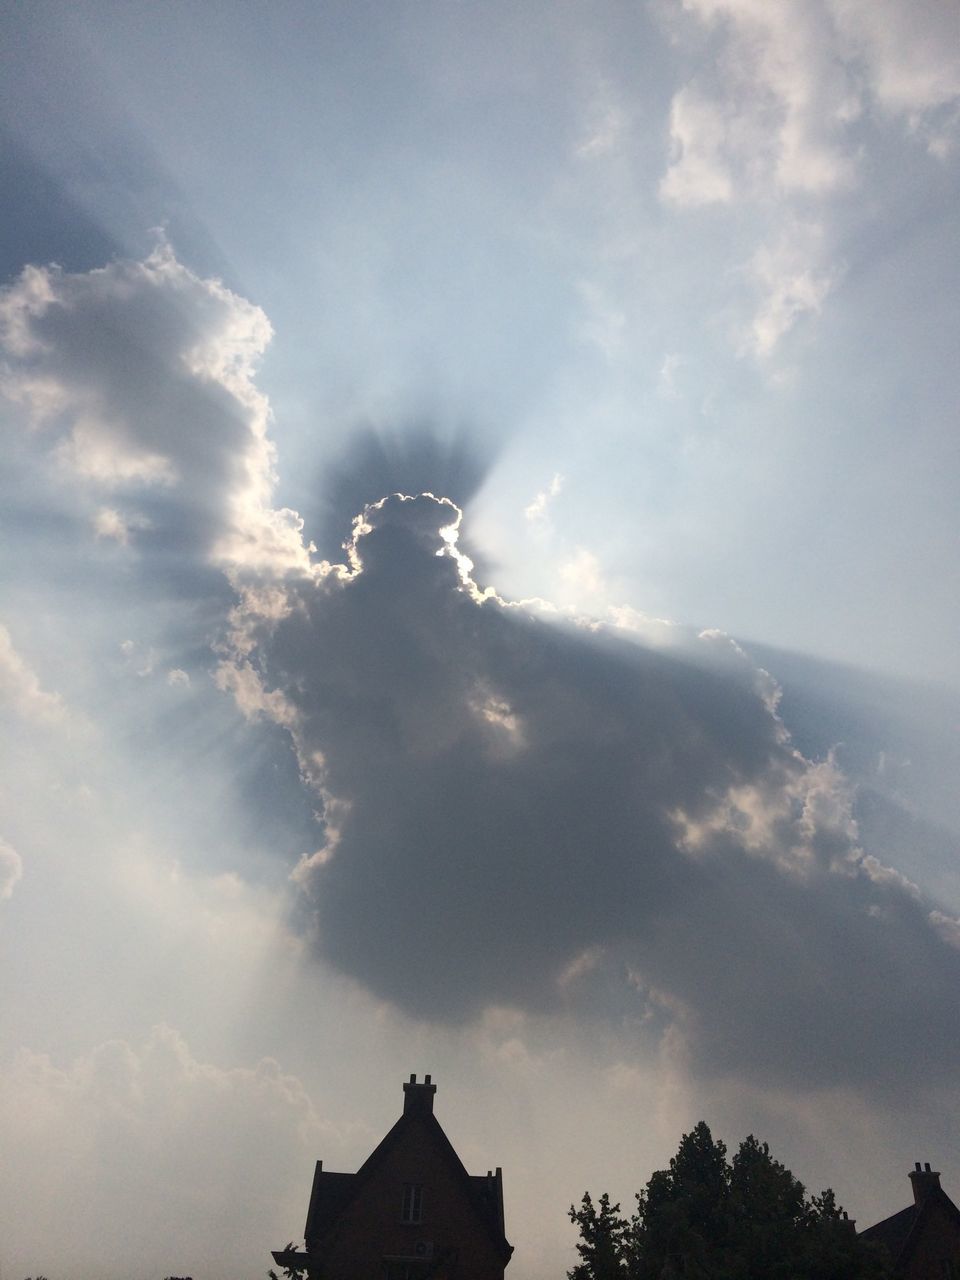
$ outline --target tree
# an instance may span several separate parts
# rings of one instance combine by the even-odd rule
[[[629,1274],[639,1280],[651,1277],[660,1280],[661,1275],[712,1276],[717,1273],[716,1264],[725,1249],[729,1232],[731,1177],[724,1144],[714,1140],[707,1125],[701,1121],[691,1133],[683,1136],[676,1156],[671,1159],[669,1169],[655,1172],[644,1190],[637,1195],[637,1211],[629,1225],[627,1253]]]
[[[310,1267],[299,1260],[302,1256],[299,1252],[295,1243],[290,1241],[283,1250],[274,1255],[286,1280],[305,1280],[308,1275],[316,1276],[320,1274],[319,1266]],[[277,1273],[272,1269],[267,1272],[268,1280],[279,1280]]]
[[[637,1211],[627,1223],[605,1193],[596,1209],[586,1193],[580,1211],[569,1210],[571,1219],[581,1228],[580,1264],[568,1273],[569,1280],[823,1280],[880,1280],[889,1274],[880,1257],[858,1237],[831,1190],[808,1199],[803,1184],[751,1134],[728,1163],[725,1144],[714,1139],[707,1125],[702,1121],[684,1137],[667,1170],[656,1171],[637,1197]]]
[[[579,1226],[580,1240],[576,1247],[582,1261],[568,1272],[568,1280],[625,1280],[625,1263],[624,1242],[628,1227],[627,1221],[620,1216],[620,1204],[611,1205],[608,1193],[601,1194],[598,1206],[594,1206],[589,1193],[584,1193],[579,1211],[571,1205],[567,1216]]]

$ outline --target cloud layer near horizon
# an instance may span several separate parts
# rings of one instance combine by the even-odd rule
[[[7,1166],[0,1177],[6,1239],[19,1242],[21,1224],[7,1216],[9,1206],[29,1203],[33,1230],[29,1255],[23,1247],[13,1263],[33,1267],[39,1254],[66,1270],[103,1268],[121,1275],[144,1252],[163,1259],[168,1268],[214,1271],[225,1263],[235,1271],[251,1266],[247,1242],[209,1230],[228,1204],[250,1224],[254,1239],[278,1240],[303,1197],[302,1174],[317,1146],[336,1147],[338,1132],[319,1118],[301,1081],[268,1058],[249,1068],[226,1067],[196,1058],[182,1036],[167,1026],[155,1026],[141,1045],[114,1038],[61,1067],[45,1055],[23,1051],[1,1074],[0,1123],[12,1147],[32,1157]]]
[[[668,1037],[700,1073],[729,1072],[763,1081],[896,1087],[921,1037],[931,1080],[955,1072],[958,1054],[956,925],[903,878],[859,848],[846,781],[831,760],[804,760],[776,713],[776,684],[727,638],[662,627],[635,634],[563,619],[541,604],[513,604],[476,585],[457,545],[462,512],[447,497],[393,495],[369,504],[355,522],[345,564],[312,561],[295,512],[274,510],[269,407],[253,381],[254,362],[270,334],[264,314],[214,281],[200,280],[163,245],[148,259],[78,275],[32,269],[3,294],[4,390],[90,500],[89,538],[111,538],[149,559],[175,548],[184,573],[214,567],[227,573],[239,603],[221,624],[219,681],[248,716],[271,719],[291,735],[305,783],[322,805],[322,844],[296,871],[305,921],[324,960],[410,1014],[438,1021],[462,1021],[496,1004],[604,1020],[653,1045]]]

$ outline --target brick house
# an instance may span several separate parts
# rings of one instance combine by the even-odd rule
[[[477,1176],[468,1174],[432,1111],[436,1088],[428,1074],[420,1085],[414,1074],[404,1086],[403,1114],[356,1173],[327,1172],[317,1161],[305,1230],[305,1251],[276,1251],[273,1258],[283,1267],[303,1268],[312,1280],[499,1280],[514,1250],[505,1238],[501,1168]]]
[[[883,1246],[892,1258],[894,1274],[900,1280],[960,1280],[960,1211],[940,1187],[940,1173],[932,1171],[929,1162],[922,1167],[918,1161],[909,1175],[915,1203],[859,1233],[862,1239]]]

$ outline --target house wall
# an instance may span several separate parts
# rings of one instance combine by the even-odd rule
[[[343,1213],[323,1248],[323,1280],[387,1280],[401,1280],[407,1264],[395,1263],[388,1274],[385,1256],[414,1259],[417,1242],[433,1244],[433,1263],[438,1263],[447,1250],[456,1251],[432,1272],[438,1280],[456,1276],[456,1280],[503,1280],[504,1268],[487,1228],[479,1218],[466,1190],[427,1125],[414,1120]],[[423,1185],[422,1220],[418,1225],[401,1222],[404,1183]],[[418,1268],[409,1268],[412,1280]]]

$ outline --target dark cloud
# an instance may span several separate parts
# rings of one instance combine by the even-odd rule
[[[829,759],[811,763],[797,752],[776,713],[773,683],[729,639],[709,633],[657,651],[623,635],[547,618],[478,591],[455,547],[459,510],[450,502],[423,495],[383,499],[356,521],[350,568],[333,568],[264,598],[252,593],[237,617],[234,664],[223,676],[249,710],[259,706],[292,730],[303,770],[326,802],[327,843],[299,872],[322,957],[397,1006],[431,1020],[463,1020],[493,1003],[630,1020],[649,1030],[677,1026],[702,1071],[733,1071],[771,1080],[897,1086],[920,1041],[931,1078],[956,1070],[960,955],[932,926],[929,907],[905,879],[859,851],[845,780]]]
[[[301,842],[309,817],[289,769],[267,770],[282,734],[292,735],[308,802],[323,810],[322,847],[298,866],[303,911],[324,959],[406,1011],[441,1022],[469,1019],[493,1003],[628,1023],[650,1039],[673,1027],[701,1070],[738,1072],[776,1081],[899,1086],[921,1043],[928,1077],[948,1077],[957,1068],[960,928],[884,860],[911,872],[888,838],[895,826],[855,796],[837,762],[845,751],[862,783],[883,733],[888,741],[876,794],[899,805],[909,741],[883,720],[884,697],[835,682],[778,658],[789,679],[784,704],[799,737],[786,734],[773,679],[727,637],[661,626],[657,648],[628,633],[574,622],[482,592],[459,546],[460,505],[425,493],[373,502],[354,523],[345,566],[310,559],[295,512],[274,510],[270,410],[251,374],[271,330],[264,314],[214,281],[198,279],[163,244],[143,263],[118,262],[84,275],[31,269],[0,295],[3,390],[39,432],[20,437],[23,468],[43,443],[74,480],[70,517],[97,536],[104,576],[132,549],[182,610],[171,669],[202,668],[199,645],[222,631],[228,591],[239,593],[219,679],[246,712],[275,722],[261,735],[262,785],[242,784],[249,803],[297,810],[272,841],[281,857]],[[461,437],[421,430],[406,438],[368,434],[330,474],[319,524],[324,541],[382,482],[448,490],[465,503],[483,480],[487,461]],[[855,812],[869,834],[889,833],[861,850]],[[174,731],[159,723],[158,752]],[[178,702],[172,718],[190,727]]]
[[[309,516],[308,527],[322,554],[335,557],[340,554],[345,534],[356,514],[387,493],[430,492],[447,496],[463,509],[476,494],[493,464],[495,445],[489,432],[483,436],[463,426],[451,432],[423,420],[387,430],[370,427],[356,430],[348,446],[339,457],[325,459],[315,484],[320,495],[316,511]]]

